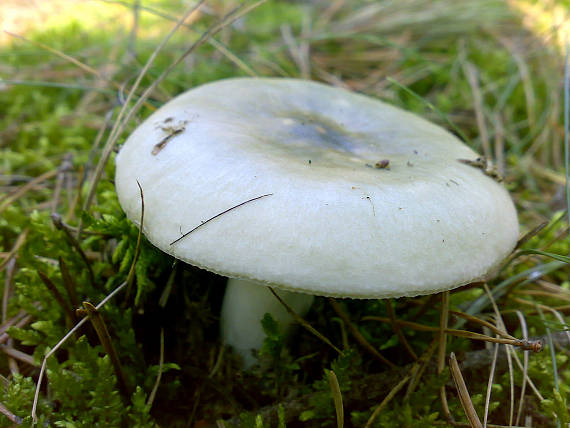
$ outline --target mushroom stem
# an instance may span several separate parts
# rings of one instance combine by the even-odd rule
[[[257,283],[245,280],[229,278],[221,312],[221,332],[224,343],[232,347],[242,358],[246,368],[252,366],[256,360],[251,350],[260,350],[266,336],[261,325],[261,321],[265,314],[269,313],[278,323],[283,334],[287,335],[293,327],[294,319],[277,299],[273,296],[268,288]],[[314,299],[313,295],[304,294],[280,290],[275,291],[301,318],[307,313]]]

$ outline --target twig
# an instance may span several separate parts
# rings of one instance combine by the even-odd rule
[[[130,267],[127,277],[126,281],[127,283],[126,300],[129,300],[131,292],[132,284],[134,283],[136,262],[140,253],[140,250],[142,242],[142,234],[144,222],[145,207],[144,194],[142,187],[137,179],[136,181],[137,185],[139,189],[141,201],[141,212],[139,224],[140,224],[137,240],[135,252],[133,260],[134,260]],[[135,298],[135,305],[139,302],[136,302],[137,298]]]
[[[494,141],[494,150],[496,166],[499,174],[504,177],[505,175],[505,152],[504,145],[505,147],[504,128],[503,123],[500,114],[496,111],[493,117],[493,119],[495,136]]]
[[[193,407],[190,415],[187,422],[187,426],[194,426],[194,419],[199,406],[203,389],[205,384],[203,381],[195,391],[193,399]],[[213,377],[220,367],[222,362],[225,349],[225,345],[222,344],[218,353],[217,359],[209,373],[206,379],[212,379]]]
[[[16,258],[11,258],[7,266],[5,278],[3,295],[2,302],[2,323],[4,326],[7,320],[8,303],[13,293],[13,281],[16,269]],[[13,374],[19,373],[19,369],[16,361],[12,358],[8,356],[8,363],[10,371]],[[7,340],[7,345],[12,348],[13,345],[13,339],[11,338]]]

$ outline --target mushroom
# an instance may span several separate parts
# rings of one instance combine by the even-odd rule
[[[116,187],[120,203],[131,221],[139,221],[141,205],[137,179],[144,190],[145,206],[144,234],[154,245],[180,260],[231,278],[224,299],[221,320],[223,341],[239,350],[248,366],[254,361],[250,349],[259,348],[264,338],[259,321],[267,311],[287,326],[292,321],[264,285],[275,287],[300,315],[308,310],[314,295],[353,298],[384,298],[423,295],[452,289],[482,278],[512,251],[519,235],[516,211],[506,190],[483,170],[465,161],[480,157],[449,132],[417,116],[380,101],[348,91],[305,80],[270,78],[236,78],[212,82],[181,94],[156,111],[130,135],[116,159]]]

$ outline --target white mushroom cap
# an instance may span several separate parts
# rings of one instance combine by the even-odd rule
[[[194,88],[164,105],[135,130],[116,157],[116,186],[121,206],[135,223],[139,218],[141,205],[137,179],[144,192],[145,210],[144,233],[155,246],[183,261],[227,276],[251,280],[285,289],[319,295],[359,298],[378,298],[410,296],[448,290],[481,278],[511,252],[519,235],[515,208],[506,190],[480,169],[458,160],[474,160],[479,156],[447,131],[419,117],[380,101],[321,84],[303,80],[238,78],[219,81]],[[226,212],[172,245],[182,234],[233,206],[265,194],[272,194]]]

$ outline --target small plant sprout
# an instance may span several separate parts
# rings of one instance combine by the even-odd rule
[[[519,228],[515,209],[506,189],[482,171],[457,159],[476,159],[480,156],[447,131],[419,117],[372,98],[306,80],[259,78],[234,78],[203,85],[178,96],[157,111],[132,133],[116,158],[116,187],[121,205],[130,219],[136,222],[140,216],[140,196],[137,179],[145,190],[145,235],[154,245],[182,261],[230,277],[221,314],[222,339],[237,350],[248,365],[255,361],[250,350],[259,348],[264,337],[260,322],[267,311],[285,327],[293,321],[265,286],[277,288],[282,298],[301,316],[308,310],[314,295],[350,298],[385,298],[429,294],[451,289],[483,278],[511,252],[517,241]],[[165,138],[164,131],[155,125],[166,121],[185,124],[157,153],[152,152]],[[181,231],[193,230],[182,237]]]

